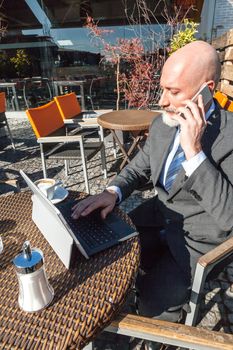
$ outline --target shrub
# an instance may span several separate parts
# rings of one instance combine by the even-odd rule
[[[195,35],[198,31],[197,30],[198,23],[196,23],[187,19],[184,19],[184,21],[180,29],[173,37],[171,41],[170,50],[170,54],[189,43],[190,43],[196,40]]]

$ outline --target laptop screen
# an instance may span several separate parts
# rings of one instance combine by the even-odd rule
[[[67,240],[70,241],[71,237],[75,242],[76,245],[82,254],[87,258],[89,257],[76,236],[73,232],[66,220],[63,216],[59,210],[42,192],[29,177],[25,174],[23,170],[20,170],[20,173],[30,189],[43,205],[43,209],[46,216],[40,220],[42,227],[43,225],[42,220],[47,223],[48,231],[53,229],[49,227],[51,221],[54,224],[58,225],[54,231],[59,230],[64,234],[64,231],[66,231]],[[41,230],[41,226],[39,228],[43,234],[47,237],[46,226]],[[53,239],[56,245],[56,238],[59,242],[59,235]],[[34,218],[36,223],[38,227],[38,221]]]

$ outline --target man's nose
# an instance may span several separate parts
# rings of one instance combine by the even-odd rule
[[[164,89],[158,103],[160,105],[158,106],[165,107],[169,106],[169,101],[167,95],[167,93]]]

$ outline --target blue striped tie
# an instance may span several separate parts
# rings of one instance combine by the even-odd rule
[[[181,165],[182,162],[186,159],[185,156],[184,152],[181,146],[180,144],[171,162],[167,172],[165,183],[165,188],[168,193],[180,169]]]

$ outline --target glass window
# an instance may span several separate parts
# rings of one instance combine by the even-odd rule
[[[166,41],[166,34],[170,34],[165,29],[162,13],[162,3],[153,0],[147,1],[147,5],[156,15],[157,20],[162,24],[157,23],[152,15],[150,19],[151,24],[147,26],[142,16],[140,20],[141,24],[129,25],[126,16],[123,1],[115,0],[28,0],[22,1],[4,0],[0,14],[3,20],[2,24],[8,26],[0,42],[0,89],[7,90],[9,108],[21,108],[38,106],[48,101],[57,93],[65,93],[71,90],[75,91],[82,104],[82,108],[115,108],[116,91],[115,67],[100,64],[104,56],[103,46],[90,36],[90,30],[85,27],[87,15],[93,17],[100,27],[112,31],[106,38],[108,44],[116,44],[118,38],[130,39],[137,36],[142,39],[145,51],[153,52],[156,40]],[[127,6],[129,13],[133,10],[136,15],[135,0],[127,0]],[[13,83],[17,93],[13,91],[12,85],[6,86],[6,82]],[[76,81],[76,85],[65,85],[65,81],[72,82]],[[159,3],[154,9],[155,3]],[[155,37],[151,41],[151,35]]]

